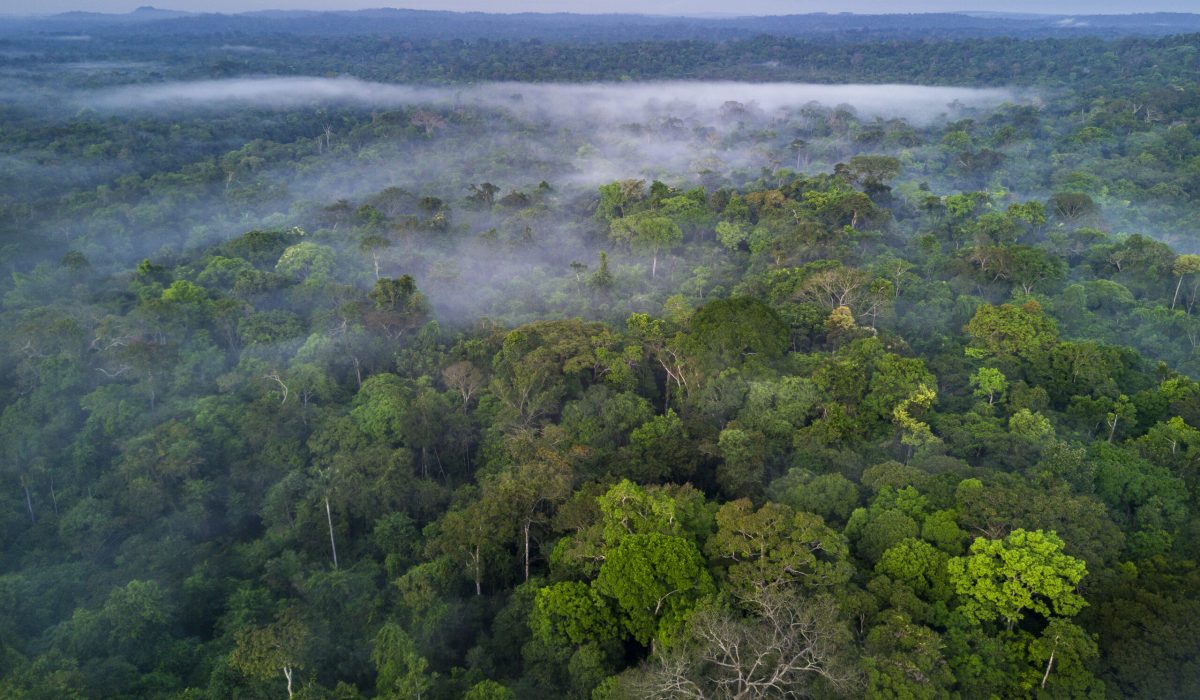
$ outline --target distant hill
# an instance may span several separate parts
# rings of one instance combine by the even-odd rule
[[[209,34],[390,35],[418,39],[585,41],[675,40],[694,39],[727,40],[763,35],[787,37],[826,37],[844,41],[1011,36],[1015,37],[1148,36],[1200,32],[1200,14],[1160,13],[1121,15],[1038,15],[991,13],[943,13],[871,15],[840,14],[810,14],[757,17],[670,17],[625,14],[587,15],[560,13],[495,14],[385,9],[338,12],[264,11],[235,14],[195,14],[143,7],[126,14],[74,12],[50,16],[0,18],[0,33],[84,32],[119,35],[150,30],[168,34]]]
[[[72,29],[88,29],[94,26],[118,26],[179,19],[195,16],[196,13],[159,9],[151,6],[142,6],[128,13],[118,14],[78,11],[69,12],[46,16],[24,17],[8,17],[0,19],[0,22],[24,25],[34,27],[53,26],[57,29],[68,27]]]

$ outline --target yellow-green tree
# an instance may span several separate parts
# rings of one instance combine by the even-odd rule
[[[1001,540],[977,538],[966,556],[951,559],[947,565],[951,581],[962,600],[959,610],[969,619],[979,622],[1003,620],[1010,631],[1030,611],[1046,617],[1069,617],[1079,612],[1087,603],[1076,591],[1079,581],[1087,574],[1085,562],[1063,553],[1064,542],[1054,532],[1015,530]]]

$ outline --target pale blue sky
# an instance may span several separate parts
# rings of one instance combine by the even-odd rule
[[[76,10],[107,12],[125,12],[147,3],[163,9],[216,12],[234,12],[269,9],[359,9],[379,7],[399,7],[464,11],[511,12],[632,12],[646,14],[696,15],[701,14],[794,14],[812,12],[900,13],[915,12],[972,11],[1032,12],[1046,14],[1082,14],[1168,11],[1200,12],[1200,0],[735,0],[335,0],[39,0],[33,3],[22,0],[0,0],[0,14],[42,14]]]

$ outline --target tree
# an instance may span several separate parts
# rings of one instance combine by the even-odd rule
[[[1049,201],[1048,208],[1059,217],[1067,221],[1077,221],[1098,209],[1091,197],[1085,194],[1076,192],[1061,192],[1053,195]]]
[[[1173,265],[1173,271],[1179,278],[1174,293],[1171,305],[1172,310],[1175,308],[1184,279],[1188,275],[1200,273],[1200,255],[1190,254],[1179,255]]]
[[[730,427],[721,431],[718,440],[718,447],[722,460],[716,475],[717,482],[725,494],[733,497],[750,495],[761,488],[764,465],[764,441],[761,434]]]
[[[489,182],[485,182],[480,184],[470,184],[471,193],[468,198],[482,207],[489,208],[495,203],[495,195],[500,192],[500,187]]]
[[[937,603],[949,598],[952,591],[947,574],[946,565],[949,559],[947,555],[924,540],[912,538],[906,538],[884,551],[875,567],[875,572],[886,576],[909,587],[914,594],[931,603]]]
[[[374,233],[369,233],[360,240],[360,249],[371,257],[373,265],[374,276],[377,281],[381,279],[380,270],[380,251],[388,247],[392,242],[384,236]]]
[[[859,489],[855,483],[838,473],[816,475],[806,470],[793,468],[788,473],[772,482],[768,489],[768,495],[773,500],[787,505],[798,511],[808,512],[822,516],[825,520],[843,524],[858,503],[859,499]]]
[[[591,642],[601,643],[617,639],[621,636],[620,625],[608,602],[598,593],[596,588],[583,582],[572,581],[558,583],[538,590],[529,622],[531,630],[549,644],[582,645]]]
[[[293,608],[280,613],[275,622],[265,626],[253,626],[240,629],[235,633],[235,647],[230,657],[230,665],[245,675],[255,679],[268,680],[281,671],[286,681],[286,687],[289,699],[293,696],[297,671],[304,668],[307,651],[312,633]]]
[[[449,556],[458,564],[465,566],[465,573],[473,583],[476,596],[482,596],[484,575],[490,567],[502,554],[501,544],[506,539],[508,522],[502,519],[504,515],[495,511],[493,502],[481,499],[469,501],[464,507],[448,511],[438,523],[435,537],[430,540],[431,553]]]
[[[970,547],[968,555],[951,559],[946,566],[956,591],[963,599],[959,609],[966,617],[979,623],[1003,619],[1009,632],[1030,610],[1046,618],[1071,616],[1080,611],[1087,603],[1076,591],[1077,584],[1088,573],[1083,561],[1062,553],[1063,543],[1053,532],[1016,530],[1001,540],[977,538]]]
[[[626,217],[614,220],[611,225],[610,235],[613,240],[628,244],[635,250],[649,253],[652,258],[651,278],[656,276],[657,262],[660,251],[671,248],[682,240],[682,229],[668,216],[639,215],[632,217]]]
[[[627,536],[637,534],[658,534],[684,537],[694,540],[711,527],[711,515],[706,506],[703,494],[690,486],[676,487],[640,487],[626,478],[595,499],[602,518],[601,526],[604,542],[609,546],[615,546]]]
[[[570,495],[572,476],[569,465],[554,455],[545,455],[540,459],[504,471],[484,484],[484,498],[497,501],[496,509],[509,514],[505,519],[515,522],[523,566],[524,580],[528,581],[530,577],[531,545],[533,538],[537,536],[536,528],[547,525],[555,507]]]
[[[731,251],[738,251],[749,238],[749,233],[743,224],[737,222],[721,221],[717,223],[715,230],[718,240],[724,247]]]
[[[1095,638],[1070,621],[1053,617],[1039,636],[1028,643],[1027,648],[1029,667],[1021,684],[1026,690],[1050,697],[1099,699],[1106,697],[1104,684],[1093,676],[1091,668],[1099,656],[1099,649]]]
[[[643,645],[649,645],[654,640],[668,646],[678,638],[683,626],[698,600],[715,592],[715,587],[705,567],[704,560],[694,544],[682,537],[654,534],[626,536],[607,553],[594,584],[597,591],[613,600],[618,608],[621,624],[631,637]]]
[[[443,381],[447,387],[458,392],[462,399],[462,406],[465,411],[469,407],[471,400],[475,395],[485,384],[483,373],[472,363],[464,360],[452,364],[444,368],[442,372]]]
[[[615,279],[609,268],[607,251],[600,251],[599,256],[599,261],[597,269],[591,276],[588,283],[593,287],[602,291],[606,291],[612,288]]]
[[[114,588],[98,609],[78,608],[57,632],[56,636],[64,642],[63,647],[76,658],[89,659],[119,658],[146,671],[163,662],[162,649],[173,644],[168,629],[174,615],[167,598],[167,591],[155,581],[134,580],[123,586]]]
[[[600,198],[595,213],[596,218],[602,221],[609,222],[622,218],[630,214],[632,208],[645,199],[645,180],[628,179],[613,182],[599,187]]]
[[[505,686],[493,680],[485,680],[477,683],[468,690],[463,696],[463,700],[516,700],[516,696],[514,692]]]
[[[787,588],[794,584],[817,590],[842,584],[849,579],[851,568],[847,562],[848,549],[844,537],[825,525],[820,517],[809,513],[795,512],[788,506],[776,503],[767,503],[755,511],[748,499],[743,498],[726,504],[716,513],[718,531],[707,541],[706,550],[710,556],[727,564],[728,584],[736,594],[750,599],[758,588]]]
[[[577,320],[541,321],[518,327],[505,335],[500,349],[493,358],[493,375],[490,388],[503,407],[502,418],[498,423],[527,427],[539,419],[558,411],[561,402],[572,388],[581,389],[590,381],[595,381],[603,368],[596,351],[609,345],[613,337],[601,323],[587,323]]]
[[[665,414],[654,416],[630,432],[628,446],[625,451],[629,458],[628,463],[621,468],[629,470],[639,481],[656,482],[671,479],[677,482],[685,482],[690,479],[695,469],[697,458],[695,446],[686,430],[682,421],[673,409],[668,409]]]
[[[691,318],[685,346],[689,354],[703,360],[705,364],[723,369],[731,365],[738,365],[752,359],[768,363],[781,356],[787,348],[788,330],[779,315],[768,305],[757,299],[746,297],[735,297],[711,301],[696,311]]]
[[[972,341],[967,354],[981,357],[990,354],[1001,358],[1016,357],[1027,360],[1037,357],[1052,347],[1057,338],[1057,327],[1053,320],[1045,315],[1040,304],[1031,300],[1019,306],[1012,304],[1004,304],[998,307],[987,304],[980,305],[965,329]]]
[[[998,369],[989,367],[981,367],[970,377],[970,385],[974,388],[973,395],[978,398],[986,398],[989,406],[994,405],[997,400],[1001,400],[1008,387],[1007,377]]]
[[[1112,516],[1129,528],[1162,530],[1169,532],[1183,525],[1188,516],[1190,498],[1185,481],[1167,469],[1142,459],[1131,450],[1106,443],[1097,443],[1092,446],[1087,456],[1088,465],[1094,470],[1094,486],[1097,496],[1111,508]]]
[[[1066,274],[1067,266],[1060,258],[1041,248],[1019,245],[1005,248],[999,258],[997,272],[999,276],[1012,282],[1019,287],[1023,295],[1030,295],[1036,287],[1043,283],[1062,279]]]
[[[866,638],[864,666],[867,676],[867,698],[874,700],[930,700],[949,696],[954,680],[942,652],[942,639],[933,629],[914,623],[903,612],[891,611],[883,615],[883,622],[872,627]]]
[[[804,598],[784,590],[762,589],[744,602],[749,614],[743,616],[727,608],[709,607],[697,612],[687,627],[687,642],[675,647],[656,651],[651,667],[633,681],[633,696],[657,699],[692,698],[699,700],[754,700],[784,697],[825,697],[854,694],[861,682],[850,660],[850,632],[838,616],[837,604],[827,596]]]
[[[406,332],[421,325],[427,317],[428,305],[424,295],[418,291],[414,280],[409,274],[398,278],[379,278],[368,296],[372,303],[372,308],[367,317],[368,324],[379,328],[389,340],[395,341],[400,339]]]
[[[389,622],[382,626],[373,641],[371,656],[377,670],[376,687],[379,697],[397,700],[420,700],[423,694],[432,688],[437,674],[428,674],[428,662],[420,656],[413,641],[397,623]]]
[[[324,283],[333,270],[335,255],[333,250],[327,246],[305,241],[288,247],[281,255],[276,266],[276,273],[302,282],[315,283]]]
[[[922,383],[906,398],[896,405],[893,411],[893,418],[895,422],[901,429],[901,443],[909,447],[909,457],[915,450],[930,444],[941,442],[939,438],[933,434],[928,424],[919,420],[914,414],[914,409],[928,410],[936,399],[936,391]]]
[[[1118,427],[1123,423],[1131,423],[1136,417],[1136,408],[1126,395],[1122,394],[1111,404],[1111,409],[1106,413],[1105,420],[1106,424],[1109,428],[1108,442],[1112,442],[1116,434]]]
[[[852,157],[847,165],[842,170],[851,181],[864,187],[870,195],[886,187],[885,183],[899,175],[903,168],[900,160],[890,156],[868,155],[858,155]],[[834,172],[839,172],[836,166]]]
[[[831,310],[845,306],[853,310],[866,297],[872,278],[869,273],[855,268],[839,266],[816,272],[807,278],[796,294],[796,298],[817,303]]]

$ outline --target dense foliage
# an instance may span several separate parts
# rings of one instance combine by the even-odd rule
[[[18,698],[395,698],[1194,697],[1200,694],[1200,255],[1195,232],[1200,191],[1200,94],[1194,38],[886,43],[758,38],[735,43],[517,44],[262,36],[260,50],[215,60],[229,36],[64,42],[49,36],[7,38],[6,66],[33,67],[27,49],[50,55],[5,102],[0,240],[11,276],[0,284],[0,696]],[[994,108],[959,106],[929,120],[864,116],[850,106],[808,104],[772,111],[728,101],[716,115],[628,113],[612,130],[533,120],[491,105],[262,106],[126,113],[70,107],[110,85],[252,74],[332,72],[393,80],[752,77],[1022,85],[1031,91]],[[662,146],[640,163],[631,150]]]

